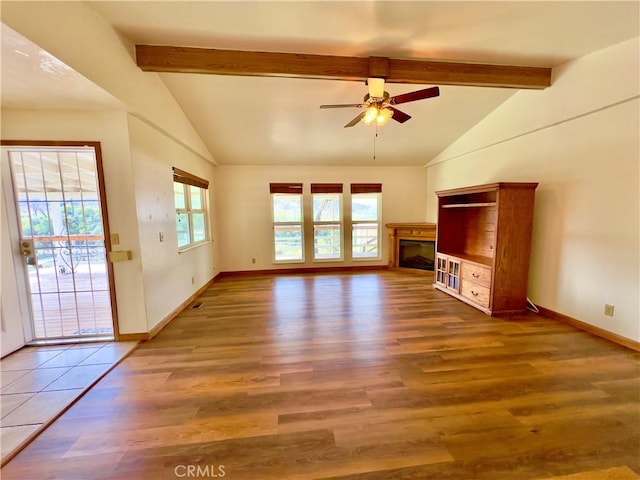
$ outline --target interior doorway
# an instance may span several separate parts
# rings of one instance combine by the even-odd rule
[[[117,339],[117,328],[112,265],[108,262],[107,253],[110,249],[100,147],[99,143],[75,143],[53,144],[42,142],[35,144],[2,141],[3,174],[8,173],[13,200],[7,209],[14,208],[14,226],[11,240],[14,245],[15,277],[21,294],[30,318],[25,333],[26,341],[44,342],[86,339]]]

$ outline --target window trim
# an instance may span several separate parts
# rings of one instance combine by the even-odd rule
[[[208,190],[209,182],[205,179],[196,176],[172,166],[173,173],[174,195],[174,206],[176,218],[182,214],[186,214],[188,222],[189,242],[183,245],[179,245],[177,226],[176,227],[176,238],[178,249],[178,254],[196,247],[210,242],[210,231],[208,213]],[[193,214],[202,214],[204,219],[204,227],[205,239],[194,241],[194,233]],[[199,188],[201,193],[201,201],[202,209],[192,209],[191,187]],[[175,183],[182,185],[185,203],[184,208],[178,208],[175,203]]]
[[[383,240],[382,235],[382,184],[351,184],[351,213],[350,217],[351,229],[351,243],[350,248],[351,260],[356,262],[365,261],[377,261],[382,259]],[[374,257],[358,257],[354,255],[354,226],[361,224],[373,224],[377,224],[377,255]],[[354,221],[353,216],[353,204],[354,196],[359,195],[373,195],[377,198],[377,218],[375,221],[369,220],[365,221],[361,220]]]
[[[312,204],[311,206],[312,210],[313,252],[313,262],[341,262],[345,260],[344,249],[344,209],[343,184],[325,184],[311,184]],[[316,258],[316,226],[339,226],[340,248],[339,257],[327,258]],[[315,210],[314,212],[315,200],[314,195],[321,195],[324,194],[335,194],[339,195],[339,215],[338,220],[326,221],[319,221],[315,220]]]
[[[356,183],[350,185],[351,194],[378,193],[382,193],[382,183]]]
[[[304,210],[303,183],[270,183],[269,185],[271,194],[270,203],[272,226],[272,249],[273,247],[272,262],[276,264],[305,263],[305,233]],[[300,228],[301,236],[301,259],[276,259],[276,243],[275,236],[276,226],[286,226],[288,225],[295,226]],[[276,222],[274,215],[274,199],[276,195],[285,197],[289,195],[296,196],[300,199],[300,221],[292,222]]]
[[[187,172],[176,167],[172,167],[173,175],[173,181],[179,183],[191,185],[202,188],[207,190],[209,185],[209,181],[205,179],[196,176]]]

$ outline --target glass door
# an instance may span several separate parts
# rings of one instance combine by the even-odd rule
[[[41,340],[100,337],[114,338],[114,316],[112,298],[112,272],[106,256],[107,248],[104,217],[106,212],[101,194],[96,148],[91,146],[65,147],[5,147],[11,172],[20,239],[19,252],[23,258],[34,340]]]
[[[447,280],[447,258],[443,256],[437,255],[436,258],[436,280],[435,278],[436,283],[442,286],[446,287],[447,283],[446,278]]]
[[[459,293],[460,287],[460,261],[449,258],[447,260],[447,288]]]

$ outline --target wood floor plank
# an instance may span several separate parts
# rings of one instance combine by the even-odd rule
[[[551,478],[546,480],[631,480],[640,479],[640,476],[627,467],[615,467],[613,468],[607,469],[560,476]]]
[[[192,467],[211,476],[223,467],[225,478],[256,480],[296,479],[387,480],[553,480],[632,479],[640,476],[640,354],[532,312],[494,319],[432,288],[430,276],[383,270],[364,272],[230,276],[217,280],[199,297],[200,309],[186,309],[152,340],[141,345],[1,470],[3,480],[56,478],[68,480],[175,479]]]

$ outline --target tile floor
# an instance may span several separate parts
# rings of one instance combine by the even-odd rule
[[[0,443],[1,456],[3,460],[22,448],[93,384],[136,347],[137,342],[103,342],[52,346],[26,347],[0,360],[0,410],[1,414]]]

